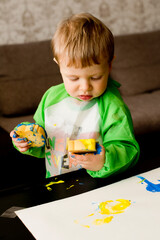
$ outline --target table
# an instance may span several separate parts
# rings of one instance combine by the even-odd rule
[[[79,194],[101,187],[117,181],[123,178],[128,177],[126,174],[120,175],[116,177],[112,177],[107,179],[95,179],[89,176],[84,169],[77,171],[61,175],[61,176],[50,178],[38,183],[32,185],[28,185],[14,189],[8,189],[10,190],[0,192],[0,215],[13,206],[25,208],[45,203]],[[10,218],[0,217],[0,239],[3,240],[13,239],[17,240],[19,239],[28,240],[32,240],[35,238],[31,234],[19,219],[18,217]],[[51,185],[51,190],[47,190],[46,184],[52,181],[58,182],[60,179],[65,182],[62,184]]]
[[[86,192],[94,189],[99,188],[132,176],[140,173],[148,171],[155,168],[160,167],[160,161],[159,157],[157,158],[147,160],[148,164],[147,165],[145,159],[140,158],[139,162],[134,169],[128,171],[122,174],[115,176],[110,177],[106,179],[95,179],[89,176],[84,169],[77,171],[61,175],[61,176],[49,178],[50,179],[41,180],[38,182],[36,181],[32,184],[25,184],[5,190],[0,191],[0,216],[8,209],[14,206],[19,207],[25,208],[38,205],[49,202],[65,198]],[[16,240],[20,239],[27,240],[33,240],[34,238],[31,234],[23,224],[18,217],[12,218],[8,218],[0,217],[0,240]],[[51,185],[51,190],[47,189],[46,185],[52,181],[59,181],[61,180],[65,182],[62,184]]]

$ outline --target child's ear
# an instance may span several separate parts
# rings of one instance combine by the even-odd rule
[[[54,61],[58,64],[57,60],[54,58],[53,57],[53,61]]]

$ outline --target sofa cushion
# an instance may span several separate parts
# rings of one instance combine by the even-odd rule
[[[0,116],[0,127],[5,130],[5,131],[9,133],[19,124],[23,122],[28,122],[33,123],[35,122],[33,118],[33,115],[25,115],[21,116],[13,117]]]
[[[111,77],[116,80],[122,84],[120,91],[123,95],[134,95],[138,94],[152,91],[159,88],[160,90],[160,30],[155,32],[151,32],[138,34],[134,34],[115,37],[115,55],[116,57],[114,61],[112,70]]]
[[[6,45],[0,46],[0,108],[1,114],[8,116],[11,115],[16,115],[29,114],[34,112],[37,107],[40,100],[45,91],[51,86],[62,82],[61,78],[57,64],[53,61],[52,50],[51,52],[50,40],[45,41],[37,42],[22,44]]]
[[[123,98],[125,102],[128,106],[131,112],[135,134],[138,135],[148,132],[155,132],[160,130],[160,90],[158,90],[150,93],[140,94],[135,97],[135,96],[128,97],[128,96],[123,97]]]

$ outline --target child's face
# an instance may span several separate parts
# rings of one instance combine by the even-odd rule
[[[66,90],[69,94],[71,96],[79,99],[84,101],[88,101],[99,96],[103,94],[103,93],[106,89],[107,86],[109,73],[111,68],[106,62],[104,64],[104,62],[100,64],[94,64],[90,66],[83,68],[75,68],[74,66],[68,67],[66,63],[63,59],[60,63],[60,70],[64,83]]]

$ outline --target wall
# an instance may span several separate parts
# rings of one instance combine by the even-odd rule
[[[129,33],[150,31],[160,29],[160,0],[0,0],[0,44],[7,44],[28,42],[47,39],[51,38],[55,30],[57,23],[64,17],[66,17],[73,13],[84,12],[90,12],[103,21],[112,31],[114,35],[127,34]]]

